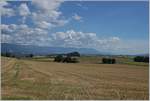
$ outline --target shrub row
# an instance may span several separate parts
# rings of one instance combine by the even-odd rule
[[[134,59],[135,62],[149,62],[149,57],[147,56],[136,56]]]
[[[13,53],[7,52],[3,53],[1,53],[1,56],[8,57],[16,57],[16,58],[20,57],[24,57],[31,58],[35,56],[32,54],[23,54],[25,55],[21,54],[23,55],[18,55]]]
[[[107,64],[115,64],[116,62],[116,60],[111,58],[103,58],[102,61],[102,63]]]
[[[54,60],[56,62],[62,62],[71,63],[75,63],[79,62],[77,59],[77,58],[69,56],[64,57],[61,55],[59,55],[55,57]]]
[[[15,57],[15,55],[9,52],[5,52],[7,53],[1,53],[1,56],[8,57]]]

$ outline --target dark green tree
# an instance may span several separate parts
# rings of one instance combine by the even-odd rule
[[[54,59],[55,62],[62,62],[64,58],[63,57],[62,55],[57,55]]]
[[[102,63],[107,64],[115,64],[116,62],[116,60],[115,59],[107,58],[103,58],[102,61]]]
[[[80,53],[78,52],[70,52],[72,53],[68,53],[67,56],[75,56],[80,57]]]
[[[136,56],[134,59],[135,62],[149,62],[149,57],[147,56]]]

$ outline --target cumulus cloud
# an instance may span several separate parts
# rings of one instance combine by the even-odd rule
[[[52,24],[45,21],[40,21],[42,22],[37,22],[37,26],[40,28],[46,29],[51,28],[54,26]]]
[[[12,8],[14,7],[9,7],[9,3],[5,1],[6,2],[0,2],[0,6],[2,10],[2,15],[12,16],[16,13],[19,13],[15,15],[18,16],[19,16],[23,18],[18,20],[22,22],[23,23],[18,25],[16,24],[7,24],[9,25],[3,24],[1,26],[1,30],[4,37],[2,37],[2,41],[4,42],[8,42],[8,40],[10,41],[8,37],[11,37],[11,41],[14,43],[29,44],[33,43],[35,44],[39,44],[39,41],[41,44],[45,42],[45,44],[49,42],[50,42],[51,38],[49,34],[48,36],[49,29],[51,29],[51,28],[65,25],[65,24],[69,22],[63,17],[62,12],[59,11],[60,4],[64,2],[61,0],[43,0],[41,3],[41,0],[32,0],[31,3],[34,8],[34,10],[30,10],[30,9],[27,5],[27,3],[22,3],[18,6],[15,7],[15,12]],[[32,27],[25,24],[27,16],[28,17],[34,25]],[[7,40],[5,40],[6,38]]]
[[[31,3],[34,8],[34,10],[30,10],[30,9],[27,4],[28,3],[22,3],[18,6],[20,7],[13,7],[16,9],[14,10],[12,6],[11,8],[9,3],[5,1],[1,1],[0,3],[1,13],[2,16],[7,16],[9,17],[14,16],[18,15],[16,16],[20,16],[23,18],[18,20],[21,21],[24,25],[28,16],[29,17],[31,21],[32,22],[34,23],[36,27],[38,27],[46,29],[51,29],[52,27],[56,27],[63,26],[69,22],[69,20],[64,17],[62,13],[62,12],[59,11],[59,9],[60,5],[64,2],[61,0],[42,0],[42,3],[41,0],[33,0],[28,2],[32,2]],[[43,26],[41,25],[42,23],[43,25]]]
[[[1,32],[4,34],[12,34],[15,29],[16,31],[16,25],[15,24],[5,25],[6,24],[1,24]]]
[[[12,24],[8,25],[2,24],[1,27],[2,32],[3,36],[2,38],[2,42],[10,42],[24,44],[45,45],[53,46],[70,47],[82,48],[81,47],[89,48],[93,47],[92,48],[98,49],[102,48],[103,49],[112,47],[115,48],[115,46],[118,42],[120,39],[117,37],[113,37],[105,39],[102,39],[97,36],[96,33],[90,33],[78,32],[73,30],[69,30],[65,32],[57,32],[50,35],[49,36],[48,31],[42,28],[32,28],[25,24],[22,24],[18,25]]]
[[[26,3],[22,3],[19,7],[18,10],[19,8],[19,15],[22,16],[22,23],[25,23],[26,18],[29,14],[30,15],[31,12],[30,11]]]
[[[32,28],[25,24],[15,25],[17,24],[9,24],[11,25],[2,24],[1,27],[1,42],[4,43],[15,43],[29,45],[38,45],[63,47],[67,47],[86,48],[93,48],[101,51],[110,52],[110,51],[114,53],[116,52],[119,53],[127,53],[128,50],[128,54],[132,54],[140,52],[145,52],[144,48],[148,47],[148,43],[145,43],[145,41],[141,42],[137,45],[137,41],[124,41],[119,38],[120,37],[113,36],[115,37],[103,38],[99,37],[96,33],[87,33],[79,31],[69,30],[65,32],[57,32],[50,35],[48,34],[47,30],[40,28]]]
[[[23,17],[17,21],[22,21],[22,24],[25,24],[27,18],[27,16],[34,25],[34,27],[38,27],[44,29],[50,29],[55,27],[59,27],[63,26],[69,22],[69,20],[64,17],[62,13],[62,12],[59,11],[59,9],[60,5],[64,2],[61,0],[42,0],[42,3],[41,0],[31,0],[33,1],[29,1],[32,5],[34,9],[32,10],[31,11],[27,4],[28,3],[22,3],[18,6],[14,7],[11,6],[13,5],[9,5],[11,4],[5,1],[0,2],[1,11],[1,15],[4,16],[9,16],[9,17],[14,16],[18,16]]]
[[[22,24],[1,24],[1,42],[7,43],[11,43],[28,44],[35,45],[56,46],[66,47],[89,48],[95,48],[95,49],[103,51],[122,52],[128,51],[133,53],[138,51],[139,52],[144,52],[146,48],[147,50],[148,44],[149,43],[145,41],[137,43],[137,41],[123,41],[118,37],[114,36],[105,38],[101,38],[100,33],[94,33],[84,32],[72,30],[68,30],[64,32],[60,31],[61,32],[50,33],[50,29],[57,27],[63,26],[69,22],[70,20],[66,19],[64,15],[63,17],[63,12],[60,11],[59,8],[63,2],[62,0],[31,0],[33,1],[28,1],[30,2],[33,9],[29,8],[27,4],[28,3],[21,3],[18,7],[18,5],[15,6],[8,2],[4,1],[0,1],[0,6],[2,18],[4,17],[8,17],[17,16],[18,18],[22,17],[21,22],[22,20]],[[82,21],[83,18],[79,15],[75,13],[70,19],[73,19],[77,21]],[[27,18],[31,21],[32,25],[26,25],[29,23],[25,23]],[[82,5],[78,5],[81,6],[82,8]]]
[[[48,32],[45,30],[38,28],[31,28],[27,25],[23,24],[19,25],[12,24],[8,25],[3,24],[1,25],[2,35],[2,40],[1,38],[2,42],[12,43],[10,42],[14,43],[25,44],[38,45],[42,44],[40,45],[47,43],[45,42],[49,42],[48,40],[52,39],[48,36]]]
[[[26,3],[22,3],[19,8],[19,14],[22,16],[28,16],[30,13],[30,11]]]
[[[11,43],[13,39],[10,35],[5,34],[1,34],[1,42],[6,43]]]
[[[32,0],[31,3],[35,8],[35,10],[30,10],[26,3],[21,3],[18,8],[18,12],[19,14],[22,18],[22,24],[16,25],[18,24],[8,24],[10,25],[3,24],[1,25],[2,37],[2,42],[10,42],[23,44],[42,45],[54,46],[71,47],[79,47],[92,48],[90,47],[97,49],[107,49],[111,47],[114,47],[116,43],[117,44],[120,39],[117,37],[112,37],[104,39],[102,39],[95,34],[97,33],[86,33],[78,31],[70,30],[69,30],[65,32],[57,32],[52,34],[48,34],[49,30],[50,29],[54,27],[62,26],[68,23],[69,21],[64,18],[62,12],[59,11],[59,9],[60,5],[64,2],[61,0],[43,0],[41,3],[41,0]],[[25,24],[26,18],[29,17],[29,15],[35,26],[29,27],[29,26]],[[74,20],[81,21],[82,19],[82,17],[77,14],[74,14],[74,16],[72,16]],[[7,2],[3,2],[3,4],[1,4],[3,8],[9,4]],[[7,9],[11,9],[9,8],[4,8]]]
[[[1,15],[3,16],[7,16],[10,17],[15,15],[15,13],[14,9],[8,7],[9,5],[9,3],[5,1],[1,1],[0,4]]]
[[[46,0],[42,0],[42,3],[41,0],[32,0],[33,5],[34,4],[39,8],[47,11],[51,10],[55,10],[58,9],[58,8],[63,1],[61,0],[50,0],[52,1]]]
[[[77,14],[75,14],[71,17],[74,17],[72,18],[78,21],[81,21],[82,17]]]
[[[119,37],[113,37],[105,39],[102,39],[98,37],[95,33],[91,33],[77,32],[73,30],[69,30],[65,32],[57,32],[52,34],[53,44],[58,45],[56,46],[71,47],[82,47],[89,48],[91,47],[97,49],[103,48],[104,49],[112,47],[115,48],[115,46],[119,41],[120,40]]]
[[[54,27],[66,25],[64,24],[68,23],[68,20],[64,19],[61,18],[62,14],[63,13],[58,10],[60,6],[63,1],[61,0],[43,0],[41,3],[41,0],[33,0],[32,3],[36,8],[38,12],[32,12],[32,17],[33,21],[35,24],[36,25],[40,27],[41,27],[41,25],[43,22],[45,26],[46,24],[48,29],[49,28]],[[44,27],[45,28],[46,26]]]

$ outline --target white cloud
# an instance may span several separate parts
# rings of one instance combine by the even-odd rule
[[[26,3],[22,3],[19,7],[18,9],[19,11],[19,15],[22,16],[22,23],[25,23],[26,17],[30,15],[31,13]]]
[[[23,24],[19,25],[13,24],[8,25],[2,24],[1,27],[2,34],[1,35],[1,42],[8,43],[14,43],[35,45],[54,46],[68,47],[85,48],[93,48],[99,50],[103,52],[110,52],[118,54],[121,53],[125,53],[132,54],[148,52],[148,46],[148,42],[138,40],[122,40],[118,37],[114,36],[115,37],[103,38],[103,39],[96,35],[98,34],[94,33],[86,33],[78,31],[70,30],[69,30],[65,32],[57,32],[50,35],[49,35],[47,30],[40,28],[32,28],[27,25]],[[137,43],[138,41],[138,45]],[[145,50],[146,48],[147,50]]]
[[[112,42],[116,42],[120,41],[120,38],[118,37],[112,37],[111,40]]]
[[[54,26],[52,24],[45,21],[40,21],[42,22],[37,22],[37,26],[44,29],[48,29]]]
[[[29,10],[31,9],[27,6],[27,3],[22,3],[18,6],[20,7],[14,6],[15,7],[10,7],[10,4],[8,2],[4,1],[0,2],[1,10],[2,11],[1,14],[7,16],[14,16],[16,14],[17,16],[21,16],[22,18],[17,21],[22,21],[22,24],[25,24],[27,18],[27,16],[34,25],[34,27],[37,27],[45,29],[51,29],[51,28],[63,26],[69,22],[69,20],[65,19],[65,17],[61,14],[63,13],[59,11],[60,4],[64,2],[61,0],[42,0],[42,3],[41,0],[33,0],[31,1],[30,1],[34,9],[33,10]]]
[[[24,44],[39,45],[46,44],[47,41],[51,39],[48,35],[48,32],[45,30],[38,28],[31,28],[28,26],[24,24],[18,25],[13,24],[9,25],[5,25],[3,24],[1,25],[2,35],[3,35],[2,38],[2,42],[8,43],[10,42],[11,44],[11,42],[15,43]]]
[[[22,3],[19,8],[19,14],[22,16],[28,16],[30,13],[30,11],[26,3]]]
[[[15,29],[16,31],[16,25],[15,24],[5,25],[6,24],[1,24],[1,32],[4,34],[12,34]]]
[[[120,39],[121,38],[115,36],[101,39],[101,36],[96,36],[101,34],[80,32],[72,30],[70,30],[63,32],[56,32],[52,34],[47,34],[49,33],[49,29],[56,27],[63,26],[69,22],[70,20],[66,19],[63,15],[63,14],[59,9],[60,5],[64,2],[61,0],[32,0],[32,5],[34,9],[30,10],[30,6],[29,8],[26,3],[22,3],[19,7],[12,7],[13,5],[10,6],[10,3],[5,1],[1,1],[0,3],[1,15],[10,17],[13,16],[19,16],[23,17],[21,18],[23,24],[18,25],[14,24],[5,25],[7,24],[1,24],[1,33],[2,31],[1,37],[1,41],[6,43],[18,43],[23,44],[40,45],[69,47],[90,48],[94,48],[98,50],[105,51],[120,52],[124,52],[124,54],[127,50],[129,53],[144,52],[147,48],[148,46],[146,42],[138,42],[138,44],[137,45],[137,40],[133,41],[124,41]],[[73,19],[78,21],[82,21],[83,18],[79,15],[78,14],[74,14],[70,19],[74,18]],[[29,26],[25,24],[26,20],[28,16],[32,24],[33,22],[35,26],[29,27]]]
[[[98,37],[95,33],[89,33],[77,32],[73,30],[69,30],[65,32],[57,32],[52,34],[53,44],[58,46],[71,47],[83,47],[88,48],[103,49],[107,49],[111,47],[111,48],[115,48],[115,45],[121,40],[117,37],[113,37],[105,39],[102,39]]]
[[[96,33],[91,33],[77,32],[73,30],[69,30],[65,32],[57,32],[52,34],[52,40],[51,40],[54,46],[68,47],[85,48],[93,48],[98,50],[102,52],[105,52],[117,54],[126,54],[124,53],[131,54],[145,53],[147,52],[148,54],[148,41],[134,40],[122,40],[118,37],[116,36],[104,38],[99,37]]]
[[[63,1],[61,0],[42,0],[42,3],[41,0],[32,0],[32,2],[38,9],[42,9],[43,11],[48,12],[54,11],[58,9],[60,5]]]
[[[81,21],[82,17],[77,14],[75,14],[71,17],[74,17],[72,18],[78,21]]]
[[[7,6],[9,4],[5,1],[1,1],[0,3],[0,7]]]
[[[4,43],[11,43],[13,38],[9,35],[5,34],[1,34],[1,42]]]
[[[41,0],[33,0],[32,2],[33,6],[35,6],[37,10],[35,11],[37,12],[32,12],[32,19],[35,25],[39,26],[41,29],[42,25],[41,27],[41,24],[44,23],[44,26],[43,27],[46,28],[45,24],[46,26],[47,24],[48,28],[52,27],[56,27],[65,25],[69,21],[61,18],[62,14],[63,13],[59,11],[59,8],[61,4],[64,1],[60,0],[43,0],[41,3]]]
[[[149,41],[147,40],[121,40],[118,44],[114,50],[114,52],[118,54],[118,53],[131,54],[148,53],[149,51]]]
[[[46,45],[46,44],[50,46],[54,46],[71,47],[80,47],[100,49],[107,49],[111,47],[111,48],[115,48],[115,46],[118,42],[120,39],[117,37],[113,37],[105,39],[102,39],[97,36],[96,33],[91,33],[77,32],[73,30],[69,30],[65,32],[57,32],[50,35],[49,36],[48,31],[42,28],[31,28],[28,26],[24,24],[18,25],[12,24],[8,25],[2,24],[1,26],[2,34],[5,35],[6,38],[3,38],[3,42],[10,42],[10,39],[13,43],[28,44],[32,44],[37,45],[41,44]],[[11,39],[8,37],[9,35],[11,38]]]
[[[9,16],[7,17],[15,16],[15,11],[11,8],[6,7],[9,6],[9,3],[5,1],[0,1],[0,7],[1,15],[4,16]]]
[[[2,34],[6,36],[7,35],[11,36],[13,41],[12,41],[13,43],[28,44],[37,44],[35,45],[43,44],[45,45],[51,43],[50,40],[51,40],[50,35],[48,35],[49,28],[50,29],[54,27],[62,26],[67,23],[68,23],[68,20],[67,20],[63,17],[62,12],[59,11],[60,4],[64,1],[60,0],[43,0],[41,3],[41,0],[32,0],[31,3],[34,8],[33,10],[30,10],[26,3],[21,3],[18,8],[17,6],[15,7],[17,15],[22,17],[23,18],[18,20],[22,22],[23,23],[18,25],[14,24],[4,25],[6,24],[1,25]],[[29,27],[29,26],[25,24],[27,16],[29,18],[34,25],[35,26]],[[7,2],[3,2],[1,7],[11,9],[10,7],[4,7],[9,5]],[[3,38],[4,43],[5,42],[9,40],[4,40],[7,38]]]

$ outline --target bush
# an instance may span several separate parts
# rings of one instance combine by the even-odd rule
[[[107,63],[107,59],[105,58],[103,58],[102,61],[103,63]]]
[[[116,62],[116,60],[114,59],[112,59],[112,64],[115,64]]]
[[[62,62],[64,59],[62,55],[57,55],[54,60],[56,62]]]
[[[35,56],[33,54],[29,54],[29,57],[33,58],[31,57]]]
[[[71,61],[71,57],[69,56],[68,56],[64,58],[63,61],[64,62],[70,63],[69,62]]]
[[[75,58],[68,56],[64,58],[63,62],[70,63],[77,63],[78,62],[77,58],[73,57]]]
[[[71,63],[78,63],[79,62],[77,58],[72,58]]]
[[[149,57],[147,56],[136,56],[134,59],[135,62],[149,62]]]
[[[54,61],[57,62],[70,63],[75,63],[79,62],[77,59],[77,58],[69,56],[64,57],[61,55],[59,55],[55,57]]]
[[[116,60],[115,59],[107,58],[103,58],[102,61],[102,63],[107,64],[115,64],[116,62]]]
[[[15,57],[15,55],[9,52],[5,52],[7,53],[1,53],[1,56],[8,57]]]
[[[148,63],[149,61],[149,57],[145,57],[144,59],[145,60],[143,61]]]
[[[75,56],[80,57],[80,53],[78,52],[70,52],[72,53],[68,53],[67,56]]]
[[[24,57],[31,58],[35,55],[31,54],[28,54]]]

